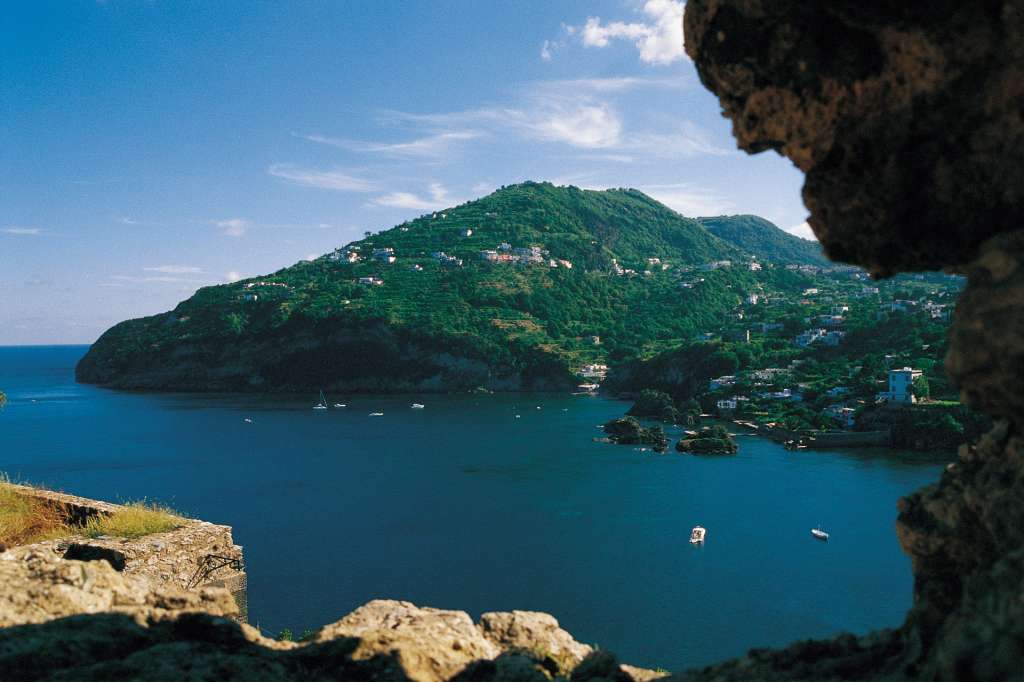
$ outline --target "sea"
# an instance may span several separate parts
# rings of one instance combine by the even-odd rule
[[[191,394],[114,391],[75,383],[73,369],[87,346],[0,347],[0,385],[9,402],[0,413],[0,470],[11,478],[107,501],[147,500],[169,505],[191,517],[232,526],[235,541],[245,548],[250,622],[272,637],[286,628],[297,634],[330,623],[371,599],[386,598],[479,614],[517,609],[550,612],[577,640],[608,649],[630,664],[680,670],[743,654],[752,647],[782,646],[794,640],[898,626],[912,602],[912,571],[894,533],[898,498],[936,480],[953,455],[866,449],[791,452],[760,436],[739,435],[736,456],[657,455],[637,448],[596,442],[602,423],[625,413],[629,404],[603,397],[552,394],[328,395],[327,400],[347,407],[313,411],[319,395]],[[708,528],[704,545],[688,543],[692,526]],[[820,524],[831,536],[827,543],[814,539],[809,531]]]

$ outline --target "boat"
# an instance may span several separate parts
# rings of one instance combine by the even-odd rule
[[[700,526],[696,526],[691,530],[691,535],[689,541],[692,544],[703,544],[705,540],[706,534],[706,529]]]
[[[377,417],[384,416],[384,412],[373,412],[368,415],[372,417]]]
[[[320,401],[315,405],[314,405],[312,409],[317,410],[324,410],[329,409],[324,395],[322,389],[320,392]]]
[[[253,422],[252,418],[244,418],[244,422],[247,423],[253,423]]]
[[[819,526],[811,530],[812,536],[820,540],[827,541],[829,538],[829,533],[823,530],[820,525]]]
[[[424,409],[426,405],[418,403],[414,403],[411,405],[411,409]]]
[[[346,408],[347,406],[346,404],[340,403],[337,403],[333,404],[334,409],[335,408]]]

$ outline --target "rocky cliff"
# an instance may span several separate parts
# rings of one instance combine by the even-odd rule
[[[1024,165],[1024,2],[924,3],[810,3],[793,0],[689,0],[684,21],[687,48],[705,85],[717,94],[741,148],[753,153],[773,149],[790,158],[807,175],[803,193],[813,228],[830,257],[868,267],[875,274],[944,267],[966,271],[969,281],[956,310],[946,368],[960,386],[963,401],[1000,421],[977,445],[961,447],[960,458],[935,484],[900,501],[897,534],[915,569],[915,603],[902,628],[864,637],[800,643],[782,651],[763,651],[690,675],[694,679],[1022,679],[1024,662],[1024,399],[1024,233],[1020,228],[1024,199],[1019,178]]]

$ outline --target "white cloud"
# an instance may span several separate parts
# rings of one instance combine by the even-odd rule
[[[540,56],[543,61],[551,61],[555,52],[563,47],[564,43],[560,41],[544,40],[540,52]]]
[[[809,240],[818,241],[816,236],[810,226],[807,221],[785,229],[785,231],[798,237]]]
[[[376,143],[356,141],[317,135],[298,135],[303,139],[313,142],[359,152],[381,154],[402,157],[441,157],[449,153],[451,147],[454,143],[479,138],[482,133],[472,130],[444,131],[407,142],[393,143]]]
[[[528,97],[528,106],[523,108],[504,108],[492,107],[436,114],[410,114],[391,111],[390,116],[399,120],[436,127],[457,126],[469,123],[489,128],[496,134],[516,133],[528,138],[557,142],[585,148],[613,146],[618,140],[622,127],[620,117],[608,103],[596,101],[584,93],[569,94],[549,92],[533,92]]]
[[[40,228],[28,227],[12,227],[14,226],[0,229],[0,233],[18,236],[37,236],[43,233]]]
[[[614,146],[619,140],[622,129],[621,121],[614,111],[606,104],[577,103],[566,105],[558,105],[542,115],[539,119],[526,124],[527,128],[536,136],[545,140],[562,142],[582,148],[600,148]]]
[[[666,65],[685,58],[683,30],[682,26],[684,3],[678,0],[646,0],[642,9],[645,21],[635,22],[614,21],[604,24],[599,17],[588,17],[584,26],[569,34],[578,34],[584,47],[606,48],[613,40],[629,40],[635,42],[641,61],[650,64]]]
[[[374,191],[377,187],[372,183],[367,181],[339,171],[326,171],[300,168],[290,164],[281,163],[272,165],[268,168],[268,174],[286,180],[294,184],[325,189],[355,192],[367,192]]]
[[[245,234],[249,223],[245,220],[240,218],[223,219],[214,222],[216,226],[224,229],[224,235],[234,237],[240,237]]]
[[[236,271],[230,271],[224,275],[225,280],[230,283],[236,282],[244,278],[242,274]]]
[[[375,198],[372,203],[381,206],[396,208],[424,210],[436,210],[444,208],[458,202],[449,199],[447,190],[439,183],[431,183],[429,190],[430,198],[407,192],[392,192]]]
[[[729,200],[722,197],[711,190],[688,183],[677,183],[673,184],[656,184],[639,186],[638,189],[687,217],[711,216],[734,212],[734,208]]]
[[[193,266],[171,265],[160,265],[162,266],[147,267],[142,269],[149,272],[155,272],[167,274],[188,274],[201,273],[203,269]]]
[[[130,225],[134,226],[139,224],[139,222],[126,216],[118,219],[118,222],[125,225]]]

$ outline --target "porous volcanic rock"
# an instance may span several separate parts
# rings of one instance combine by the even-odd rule
[[[796,0],[689,0],[684,23],[686,47],[706,85],[717,94],[741,148],[751,152],[773,149],[790,158],[807,176],[802,196],[811,214],[809,222],[831,258],[859,264],[881,277],[899,271],[946,268],[969,276],[952,325],[946,367],[966,403],[997,419],[992,430],[976,444],[961,445],[959,460],[947,468],[938,482],[900,500],[896,533],[914,568],[914,604],[902,628],[868,635],[797,643],[782,651],[752,651],[748,656],[687,674],[685,679],[1024,679],[1024,283],[1024,182],[1024,0],[915,3],[813,3]]]
[[[860,264],[879,274],[965,264],[975,256],[978,244],[994,234],[1017,228],[1024,208],[1024,189],[1019,174],[1024,162],[1024,133],[1020,102],[1024,92],[1024,2],[983,0],[972,2],[808,2],[804,0],[690,0],[684,20],[686,50],[695,63],[703,83],[718,96],[740,147],[750,153],[773,149],[790,158],[806,175],[803,197],[810,214],[809,222],[831,259]]]

